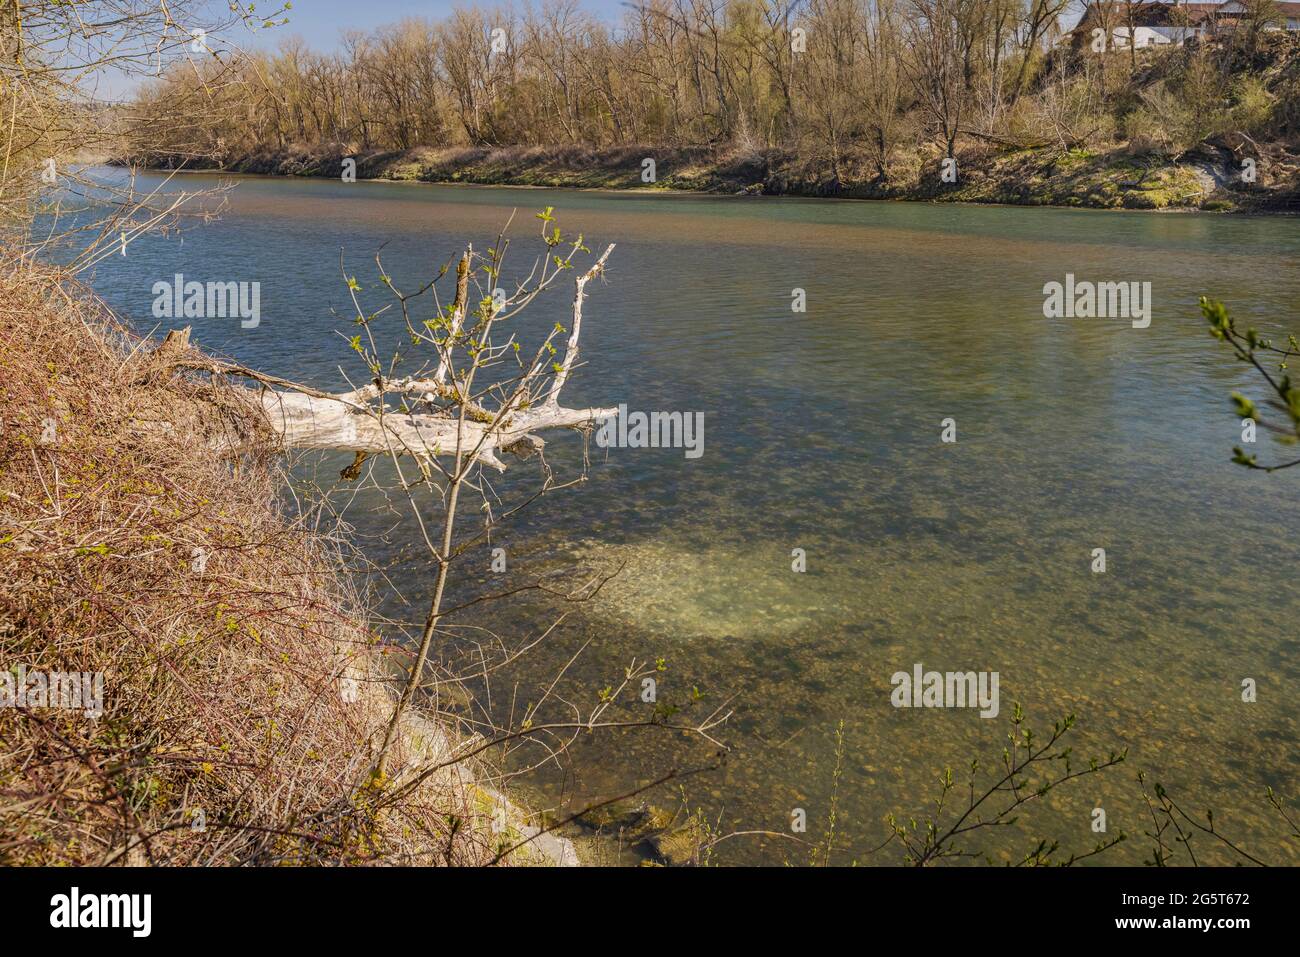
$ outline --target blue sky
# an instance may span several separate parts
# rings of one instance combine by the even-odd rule
[[[472,0],[366,0],[293,0],[293,8],[288,15],[290,22],[285,26],[263,31],[255,38],[255,45],[269,47],[277,46],[281,38],[297,35],[302,37],[312,49],[327,50],[335,47],[342,32],[351,29],[370,29],[408,17],[441,18],[457,6],[490,9],[496,5],[490,0],[479,2]],[[582,0],[581,6],[612,21],[621,19],[622,9],[619,0]],[[263,0],[267,9],[272,9],[271,0]],[[248,40],[241,38],[236,40],[242,47]],[[514,5],[518,9],[524,8],[521,2]]]

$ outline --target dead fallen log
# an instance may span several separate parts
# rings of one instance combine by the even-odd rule
[[[285,449],[352,451],[359,457],[344,475],[355,474],[367,455],[407,455],[426,460],[447,457],[504,470],[500,452],[528,458],[546,444],[540,433],[559,428],[584,429],[618,413],[616,408],[567,408],[560,405],[560,393],[577,361],[586,285],[603,271],[614,246],[610,245],[591,267],[576,279],[571,325],[563,362],[546,365],[544,359],[555,351],[550,342],[561,329],[557,326],[503,397],[488,408],[481,397],[463,396],[458,386],[446,383],[448,371],[456,383],[450,347],[443,352],[431,376],[379,379],[362,388],[335,394],[264,373],[241,365],[211,358],[190,347],[190,328],[172,332],[155,353],[147,377],[165,377],[183,369],[254,382],[244,396],[250,409],[259,410],[264,422]],[[448,339],[462,333],[466,309],[468,251],[461,265]]]

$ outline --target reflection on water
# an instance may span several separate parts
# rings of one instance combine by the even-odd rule
[[[704,412],[707,452],[695,461],[672,449],[593,449],[590,481],[528,514],[493,542],[510,553],[509,573],[491,578],[486,544],[462,592],[520,584],[570,568],[624,570],[520,666],[494,678],[493,701],[503,712],[535,699],[584,641],[592,642],[567,674],[566,696],[588,702],[632,659],[667,658],[660,695],[695,715],[732,697],[736,714],[724,736],[735,750],[721,772],[683,784],[684,798],[723,828],[787,830],[791,808],[805,807],[814,836],[829,810],[837,722],[846,725],[837,861],[892,862],[891,851],[862,856],[886,836],[886,812],[923,813],[943,767],[997,762],[1014,699],[1040,729],[1070,711],[1079,716],[1078,759],[1129,746],[1129,763],[1051,795],[1016,828],[984,839],[995,860],[1028,850],[1039,833],[1087,851],[1092,808],[1105,807],[1110,828],[1134,836],[1104,860],[1137,863],[1147,857],[1147,812],[1134,777],[1141,768],[1271,862],[1297,863],[1263,798],[1265,786],[1295,794],[1298,648],[1293,590],[1300,493],[1293,476],[1248,474],[1225,461],[1239,433],[1225,398],[1250,380],[1205,333],[1195,301],[1211,293],[1263,330],[1300,326],[1300,233],[1294,220],[476,189],[244,179],[224,220],[172,240],[145,240],[101,265],[94,284],[116,305],[148,326],[151,283],[172,277],[262,282],[262,324],[247,331],[233,321],[199,324],[195,339],[267,371],[336,387],[352,364],[344,272],[373,291],[375,250],[399,285],[414,286],[469,241],[488,245],[514,207],[521,248],[537,207],[556,205],[562,227],[618,246],[605,285],[593,288],[585,313],[583,370],[566,392],[569,403]],[[556,799],[613,795],[709,752],[669,735],[627,734],[584,739],[572,774],[539,772],[533,783]],[[362,546],[402,587],[383,607],[394,619],[420,619],[432,576],[398,507],[367,491],[349,507]],[[890,676],[919,662],[928,669],[999,671],[1003,717],[985,722],[973,711],[892,709]],[[1153,325],[1138,331],[1124,321],[1044,319],[1042,286],[1065,277],[1152,282]],[[519,635],[545,627],[556,605],[529,599],[464,622]],[[743,838],[719,846],[720,861],[804,859],[788,842]],[[547,454],[562,476],[580,468],[581,441],[557,436]],[[532,487],[534,466],[517,463],[497,487],[505,500]],[[566,294],[545,300],[529,320],[537,331],[566,316]],[[939,443],[941,419],[956,419],[958,442]],[[1106,548],[1107,573],[1091,573],[1091,551]],[[1241,702],[1240,682],[1258,681],[1258,702]],[[808,312],[790,311],[793,289],[807,291]],[[807,572],[790,571],[794,548],[806,550]]]

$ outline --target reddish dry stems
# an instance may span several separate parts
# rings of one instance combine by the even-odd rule
[[[243,393],[214,379],[178,375],[117,323],[104,307],[53,269],[11,262],[0,269],[0,569],[0,669],[104,672],[104,715],[95,721],[78,710],[0,708],[0,864],[482,863],[496,852],[485,825],[492,810],[465,765],[453,764],[392,801],[360,789],[393,706],[373,634],[345,566],[342,543],[277,504],[277,459],[269,436],[260,437]],[[394,746],[399,767],[446,760],[454,740],[442,727],[413,714]],[[245,453],[236,461],[213,451],[223,432],[238,430]],[[356,701],[342,691],[357,678]]]

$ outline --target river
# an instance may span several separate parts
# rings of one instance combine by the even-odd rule
[[[339,367],[360,380],[345,275],[357,277],[365,302],[382,303],[374,253],[401,288],[415,287],[471,241],[486,248],[515,209],[513,264],[523,266],[545,205],[594,249],[617,243],[605,281],[592,285],[584,316],[583,366],[566,390],[566,403],[703,413],[704,454],[691,459],[680,449],[590,447],[589,481],[547,498],[495,538],[509,570],[493,574],[488,544],[469,552],[456,595],[502,590],[572,571],[623,570],[591,603],[577,607],[527,594],[458,620],[519,641],[571,612],[545,643],[477,689],[499,720],[540,698],[556,673],[589,641],[556,690],[587,708],[631,660],[665,659],[656,694],[688,720],[729,700],[734,716],[717,734],[732,749],[722,769],[673,784],[651,800],[700,810],[718,831],[789,831],[795,808],[807,813],[806,841],[820,839],[836,802],[834,862],[896,863],[885,815],[925,815],[944,767],[997,766],[1016,701],[1040,732],[1069,712],[1077,715],[1074,762],[1128,747],[1127,763],[1052,792],[1013,827],[977,833],[971,845],[995,861],[1017,860],[1041,835],[1082,853],[1096,841],[1094,808],[1131,839],[1097,860],[1137,864],[1150,856],[1149,815],[1135,776],[1139,770],[1268,861],[1300,863],[1263,794],[1267,786],[1294,797],[1300,668],[1295,574],[1300,528],[1300,475],[1251,473],[1228,462],[1242,431],[1227,398],[1237,387],[1263,399],[1253,379],[1208,335],[1196,301],[1208,293],[1263,330],[1300,330],[1300,220],[1266,218],[482,188],[240,177],[219,220],[137,242],[98,265],[92,285],[143,329],[184,324],[152,318],[153,283],[173,279],[260,282],[260,320],[194,319],[196,342],[270,373],[344,389]],[[583,735],[564,771],[544,767],[521,782],[550,804],[613,796],[668,771],[711,761],[713,749],[671,733],[635,731]],[[420,621],[433,576],[401,501],[370,490],[342,497],[359,548],[391,578],[370,577],[381,611],[399,621]],[[968,708],[894,708],[890,677],[919,663],[927,670],[998,672],[1001,708],[995,719]],[[1044,285],[1065,279],[1150,282],[1152,321],[1044,318]],[[716,863],[807,861],[805,844],[747,834],[717,844]],[[560,480],[579,472],[582,440],[555,435],[546,453]],[[529,330],[568,321],[568,287],[538,302]],[[537,465],[515,462],[496,488],[507,503],[536,484]],[[347,457],[327,456],[297,473],[331,487]],[[374,323],[380,341],[400,339],[392,315]],[[192,174],[175,182],[190,190],[218,179]],[[629,718],[652,708],[636,699],[616,713]],[[944,419],[954,420],[956,442],[941,442]],[[1256,683],[1257,701],[1242,701],[1243,679]],[[1105,548],[1106,572],[1093,571],[1096,548]]]

